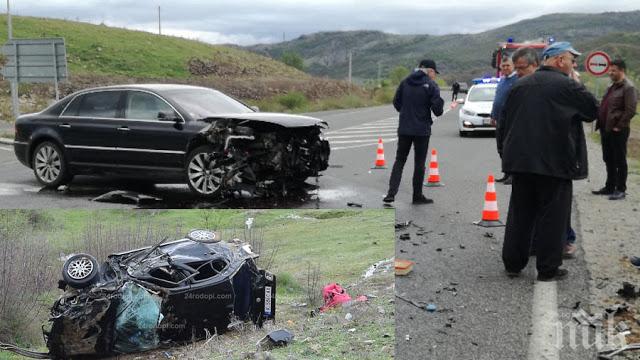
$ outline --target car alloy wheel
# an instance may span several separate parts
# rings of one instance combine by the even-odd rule
[[[38,177],[47,183],[52,183],[59,177],[62,170],[61,156],[53,146],[46,144],[48,145],[41,146],[37,152],[34,159],[34,167]]]
[[[46,141],[39,144],[35,149],[33,155],[32,162],[34,173],[38,181],[47,187],[55,187],[68,182],[71,180],[72,176],[67,169],[64,155],[57,144],[49,141]]]
[[[209,243],[217,242],[220,241],[216,239],[216,235],[214,232],[207,230],[192,230],[187,234],[187,238],[194,241]]]
[[[82,280],[88,277],[92,272],[94,268],[93,262],[88,258],[84,257],[80,257],[70,262],[67,269],[67,273],[72,279],[77,280]]]
[[[220,191],[222,183],[224,171],[218,165],[218,163],[208,148],[204,147],[195,150],[191,156],[187,168],[187,176],[190,188],[194,191],[201,195],[208,196],[214,196]]]

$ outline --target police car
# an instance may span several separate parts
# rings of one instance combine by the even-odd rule
[[[459,122],[458,120],[459,135],[463,137],[472,132],[478,132],[495,131],[495,126],[491,124],[491,118],[490,116],[497,86],[500,78],[486,78],[484,79],[474,79],[474,84],[469,90],[463,105],[459,111]]]

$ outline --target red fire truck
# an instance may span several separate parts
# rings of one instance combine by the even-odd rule
[[[541,57],[543,51],[546,46],[553,42],[553,38],[549,38],[545,41],[529,41],[520,43],[514,42],[512,38],[509,38],[506,42],[502,42],[498,43],[497,49],[493,51],[492,55],[491,64],[494,69],[497,69],[496,74],[497,77],[500,77],[500,65],[504,56],[511,56],[516,49],[527,47],[533,48],[537,51],[539,56]]]

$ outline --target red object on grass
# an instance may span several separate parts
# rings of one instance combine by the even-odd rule
[[[320,311],[324,312],[328,309],[332,308],[352,300],[348,293],[337,283],[332,283],[325,286],[324,285],[323,292],[324,306],[320,307]]]

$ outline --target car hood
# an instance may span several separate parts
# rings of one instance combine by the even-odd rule
[[[300,127],[319,126],[324,127],[328,126],[326,122],[317,118],[307,116],[279,113],[257,112],[251,113],[237,113],[219,114],[211,115],[201,120],[208,121],[220,119],[231,119],[267,122],[289,128]]]
[[[463,107],[464,110],[473,111],[471,112],[478,113],[491,113],[493,102],[492,102],[486,101],[488,102],[467,102]]]

